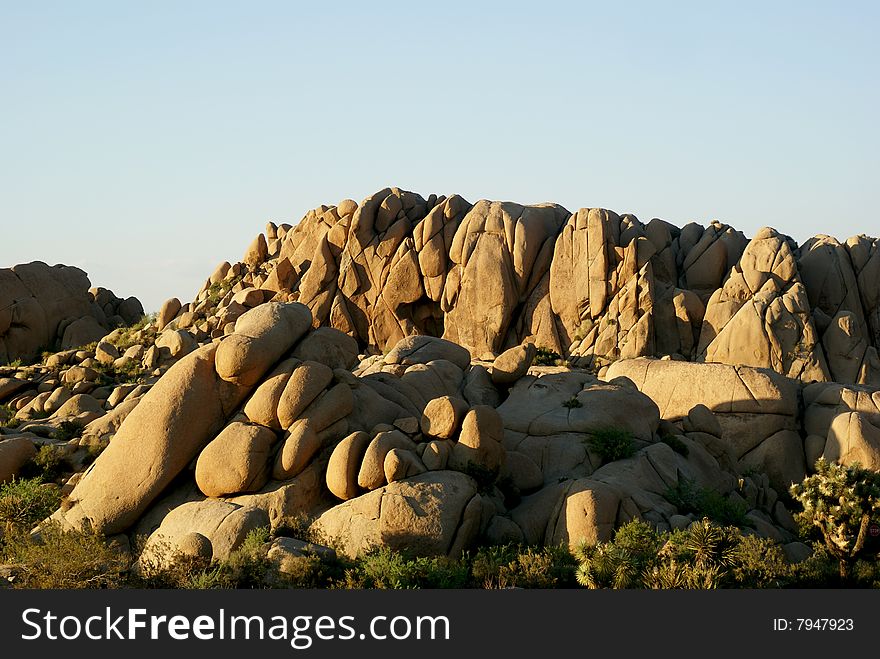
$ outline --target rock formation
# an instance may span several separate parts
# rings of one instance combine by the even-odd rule
[[[63,477],[64,503],[52,518],[65,526],[146,538],[141,562],[162,561],[167,550],[217,558],[229,555],[257,525],[284,530],[303,514],[339,551],[353,555],[379,544],[426,554],[456,554],[478,543],[571,543],[605,540],[625,521],[642,518],[662,529],[682,528],[696,518],[670,493],[700,487],[741,508],[754,532],[788,544],[797,534],[784,495],[820,458],[880,468],[880,383],[878,377],[880,259],[876,240],[859,237],[842,244],[822,235],[800,246],[770,228],[749,239],[725,224],[675,226],[598,209],[566,210],[552,203],[534,206],[419,195],[389,187],[358,204],[350,200],[310,211],[297,226],[271,224],[250,245],[239,263],[218,265],[191,303],[167,300],[151,326],[102,332],[93,348],[64,350],[31,367],[0,369],[0,480],[12,478],[43,444],[62,451],[72,471]]]
[[[108,289],[91,288],[86,273],[73,266],[56,265],[51,267],[41,261],[0,269],[0,365],[20,359],[32,360],[45,350],[77,347],[97,341],[113,328],[137,322],[144,314],[143,307],[136,298],[119,299]]]

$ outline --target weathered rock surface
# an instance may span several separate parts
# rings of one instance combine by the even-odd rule
[[[335,542],[342,552],[350,556],[355,556],[375,546],[385,546],[395,549],[409,551],[417,555],[442,555],[450,553],[458,541],[474,539],[479,529],[462,529],[463,513],[473,499],[478,496],[474,481],[464,474],[448,471],[434,471],[393,483],[330,509],[314,522],[313,529],[323,536]],[[458,538],[460,533],[469,534],[471,538]]]

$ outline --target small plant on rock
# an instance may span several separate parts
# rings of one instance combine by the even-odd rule
[[[593,431],[587,442],[590,449],[594,451],[601,456],[604,462],[610,462],[631,457],[636,452],[632,434],[626,430],[614,428],[602,428]]]
[[[564,361],[561,355],[551,349],[544,347],[538,347],[537,350],[536,355],[532,363],[537,366],[553,366],[564,365]]]
[[[682,515],[692,513],[700,517],[705,517],[718,524],[742,527],[747,526],[746,509],[743,504],[729,499],[715,490],[699,487],[695,482],[681,477],[676,486],[666,491],[665,498],[677,508]]]

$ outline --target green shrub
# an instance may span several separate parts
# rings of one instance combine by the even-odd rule
[[[69,469],[66,459],[66,447],[62,445],[54,445],[48,444],[40,447],[34,457],[21,468],[19,475],[24,478],[33,479],[44,482],[51,482],[57,480],[65,470]]]
[[[98,383],[103,386],[111,386],[121,384],[141,384],[146,376],[146,372],[139,361],[134,360],[130,360],[118,366],[113,363],[106,364],[100,363],[92,366],[99,374]]]
[[[582,404],[575,395],[573,397],[567,400],[562,403],[563,407],[570,409],[580,408],[584,406]]]
[[[157,316],[156,312],[142,316],[140,320],[128,327],[122,329],[120,333],[110,341],[115,346],[122,352],[136,344],[149,345],[155,342],[156,332],[155,323]]]
[[[590,588],[702,589],[726,587],[762,588],[788,586],[793,580],[794,568],[786,562],[782,549],[771,540],[743,534],[735,527],[714,525],[706,518],[683,531],[659,533],[646,523],[639,521],[631,522],[618,529],[612,542],[580,547],[576,553],[579,563],[577,578],[580,584]]]
[[[348,588],[401,589],[432,588],[462,588],[467,585],[468,573],[467,567],[459,561],[443,557],[411,557],[387,548],[380,548],[369,552],[359,558],[354,565],[345,571],[345,578],[336,586]]]
[[[126,557],[117,550],[109,546],[103,537],[90,531],[64,531],[56,524],[44,524],[37,538],[23,532],[11,533],[3,541],[2,561],[12,565],[15,576],[13,586],[17,588],[58,589],[110,588],[125,586],[125,574],[128,566]]]
[[[10,482],[0,485],[0,521],[8,527],[30,529],[33,525],[47,517],[58,508],[60,501],[59,489],[51,485],[43,484],[40,478],[18,480],[14,479]]]
[[[682,515],[692,513],[700,517],[706,517],[717,524],[741,527],[746,526],[748,521],[746,517],[747,510],[744,504],[733,501],[716,491],[697,486],[694,482],[685,478],[680,478],[678,484],[666,491],[665,498],[677,508]]]
[[[579,546],[575,554],[579,564],[575,575],[579,584],[593,589],[602,588],[635,588],[641,585],[644,573],[651,566],[663,544],[663,539],[651,526],[639,520],[634,520],[617,529],[613,542]]]
[[[0,406],[0,427],[15,428],[20,424],[20,420],[15,417],[17,410],[12,405],[4,404]]]
[[[478,492],[482,494],[492,493],[498,474],[497,470],[492,470],[478,463],[469,461],[465,467],[464,473],[473,478],[477,485]]]
[[[604,428],[593,431],[587,442],[590,448],[601,456],[604,462],[610,462],[631,457],[635,452],[635,447],[631,433],[625,430],[614,428]]]
[[[80,436],[83,429],[82,425],[76,421],[64,420],[61,421],[57,430],[52,433],[52,438],[57,441],[68,441],[73,438]]]
[[[480,548],[470,562],[473,586],[492,589],[517,588],[545,588],[566,587],[575,585],[574,576],[577,564],[571,552],[565,546],[529,547],[510,544]]]
[[[538,347],[537,350],[536,355],[532,363],[538,366],[548,366],[563,365],[564,361],[561,355],[551,349],[544,347]]]
[[[846,466],[828,462],[820,457],[815,466],[815,474],[806,478],[803,482],[792,486],[789,493],[805,508],[799,515],[804,522],[817,528],[822,535],[826,550],[839,561],[839,579],[844,583],[852,582],[852,572],[858,560],[868,555],[876,556],[876,546],[868,542],[871,522],[880,512],[880,473],[864,469],[858,465]]]
[[[674,435],[663,435],[661,438],[661,442],[667,445],[677,453],[685,457],[688,457],[688,447],[680,438]]]
[[[10,419],[14,417],[16,413],[16,411],[11,405],[7,404],[0,404],[0,427],[4,424]]]

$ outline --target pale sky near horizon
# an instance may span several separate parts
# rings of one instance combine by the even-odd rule
[[[0,268],[34,260],[79,265],[95,284],[140,298],[149,312],[173,295],[189,301],[219,261],[236,261],[268,220],[296,223],[309,208],[350,197],[359,200],[388,184],[419,192],[534,203],[554,200],[569,209],[601,207],[681,224],[719,219],[749,234],[768,224],[802,242],[812,234],[880,234],[877,212],[880,145],[877,128],[880,2],[591,3],[533,2],[334,2],[0,2]]]

